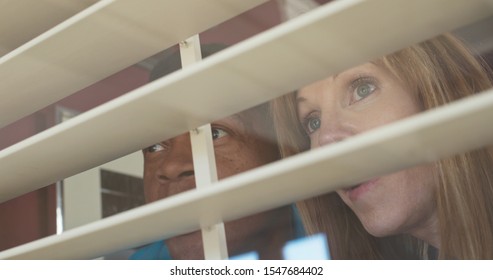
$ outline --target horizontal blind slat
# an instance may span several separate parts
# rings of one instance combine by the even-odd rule
[[[36,1],[16,0],[3,0],[0,6],[0,57],[4,55],[32,39],[72,16],[98,1],[96,0],[79,0],[75,1],[57,0],[40,0]]]
[[[217,0],[204,1],[196,0],[143,0],[139,1],[129,0],[102,0],[0,58],[0,76],[2,80],[0,87],[0,128],[82,89],[177,43],[195,34],[200,33],[267,0],[231,0],[227,1]]]

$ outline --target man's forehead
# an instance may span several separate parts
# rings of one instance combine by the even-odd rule
[[[245,115],[244,112],[239,112],[241,113],[237,113],[225,118],[226,119],[231,119],[237,121],[242,121],[243,123]]]
[[[211,123],[212,126],[217,125],[226,125],[231,128],[244,129],[249,122],[250,124],[249,118],[245,116],[245,115],[241,113],[237,113]]]
[[[251,124],[267,117],[269,117],[266,113],[264,109],[264,107],[257,106],[252,108],[251,108],[224,118],[218,121],[237,122],[241,123],[239,124],[247,125]]]

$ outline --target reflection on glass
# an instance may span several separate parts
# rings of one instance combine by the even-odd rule
[[[287,242],[283,249],[283,259],[288,260],[326,260],[330,259],[330,254],[327,242],[327,239],[325,235],[321,233],[310,236],[301,238]]]
[[[258,260],[259,258],[259,256],[257,252],[250,252],[242,254],[235,256],[233,256],[228,259],[232,260]]]
[[[144,197],[141,178],[137,178],[129,175],[108,171],[103,169],[101,172],[101,181],[102,189],[101,187],[102,216],[103,218],[132,209],[144,204]]]

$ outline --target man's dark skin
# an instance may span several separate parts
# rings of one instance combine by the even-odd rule
[[[217,170],[219,180],[271,162],[280,158],[274,135],[272,121],[268,111],[268,106],[264,104],[212,123],[211,123]],[[169,140],[158,143],[143,150],[144,158],[144,188],[147,202],[152,202],[164,198],[195,188],[195,180],[190,139],[190,135],[186,133]],[[294,237],[291,208],[288,206],[225,223],[228,251],[230,256],[252,251],[256,251],[261,259],[280,259],[282,248],[286,242]],[[165,241],[173,259],[204,259],[201,231],[197,231],[172,238]],[[176,64],[178,60],[176,55],[157,66],[151,75],[151,79],[155,79],[179,68]]]

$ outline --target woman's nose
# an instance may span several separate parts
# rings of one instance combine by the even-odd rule
[[[161,166],[158,170],[158,178],[163,181],[174,180],[194,176],[194,172],[192,154],[191,148],[190,137],[188,133],[175,137],[169,141],[170,146],[168,150],[163,156],[163,158],[160,162]]]
[[[321,122],[318,135],[318,146],[323,146],[339,142],[355,134],[355,129],[351,124],[348,118],[342,113],[333,112],[331,113],[322,114]]]

